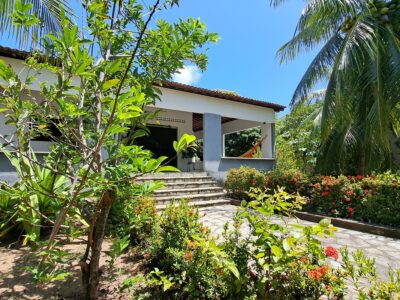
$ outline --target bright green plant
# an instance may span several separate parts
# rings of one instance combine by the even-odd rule
[[[46,249],[50,250],[67,217],[74,209],[86,210],[89,222],[87,247],[80,261],[85,299],[95,299],[98,293],[100,273],[99,262],[109,213],[113,203],[118,201],[118,195],[130,189],[134,179],[148,173],[178,170],[166,165],[167,157],[154,158],[152,153],[134,144],[136,138],[145,134],[144,126],[155,115],[145,110],[146,106],[153,105],[159,98],[161,91],[153,87],[154,83],[169,79],[188,61],[194,63],[204,70],[208,59],[199,48],[218,39],[217,34],[209,33],[200,21],[191,18],[171,24],[163,20],[155,20],[158,13],[180,3],[175,0],[156,0],[149,8],[134,1],[111,1],[89,0],[83,2],[87,27],[79,28],[73,24],[62,14],[61,31],[50,34],[42,42],[49,57],[43,61],[42,57],[34,54],[26,60],[25,67],[31,76],[26,77],[16,73],[12,67],[0,61],[1,94],[0,101],[7,123],[15,127],[14,139],[2,136],[0,141],[19,154],[18,159],[26,158],[35,165],[41,165],[40,161],[32,157],[31,139],[42,134],[55,142],[50,151],[50,160],[42,167],[67,178],[70,184],[67,195],[53,195],[65,201],[57,216]],[[192,136],[185,135],[175,143],[175,149],[180,152],[194,140]],[[33,82],[40,86],[38,101],[31,101]],[[40,72],[54,79],[47,82],[38,82],[37,76]],[[52,134],[49,126],[56,126],[58,134]],[[41,262],[49,259],[50,251]],[[146,186],[138,185],[139,189]]]
[[[111,268],[114,264],[116,259],[124,253],[124,252],[128,247],[130,243],[130,236],[128,235],[121,238],[116,238],[112,243],[110,250],[106,251],[105,250],[106,255],[110,257],[110,259],[108,262]]]
[[[225,243],[240,271],[241,277],[236,283],[240,297],[247,297],[261,299],[317,299],[323,295],[342,298],[344,294],[344,281],[341,275],[341,271],[330,266],[327,255],[318,237],[330,236],[335,231],[328,220],[323,220],[317,225],[311,227],[288,223],[283,216],[292,216],[296,210],[300,209],[304,201],[301,197],[289,194],[281,189],[272,195],[266,193],[259,189],[252,188],[249,193],[250,198],[254,200],[245,204],[237,219],[235,232],[244,218],[250,227],[250,235],[242,240],[237,233],[225,235],[229,238]]]
[[[400,268],[396,271],[391,269],[388,270],[389,280],[385,281],[379,278],[375,263],[375,259],[371,259],[366,257],[360,249],[350,254],[347,248],[342,248],[341,252],[343,259],[343,268],[346,275],[351,281],[358,294],[358,299],[372,300],[379,299],[393,299],[397,300],[400,299]]]

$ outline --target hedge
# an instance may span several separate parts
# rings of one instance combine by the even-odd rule
[[[237,169],[233,169],[228,172],[225,187],[233,197],[246,198],[245,193],[252,187],[266,188],[272,192],[279,187],[284,187],[287,192],[295,194],[299,194],[307,199],[307,201],[303,208],[304,211],[316,213],[334,217],[347,218],[366,222],[376,224],[400,227],[400,173],[390,173],[390,172],[368,176],[312,176],[304,174],[300,172],[280,172],[276,171],[265,173],[246,167],[242,167]]]

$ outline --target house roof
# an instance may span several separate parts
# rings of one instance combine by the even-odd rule
[[[181,91],[206,96],[242,103],[263,107],[270,108],[277,112],[283,111],[286,107],[281,105],[261,100],[244,97],[238,95],[202,88],[174,82],[168,81],[160,83],[155,84],[160,87]],[[0,46],[0,56],[3,56],[17,59],[24,60],[32,54],[30,52],[14,49],[2,46]]]

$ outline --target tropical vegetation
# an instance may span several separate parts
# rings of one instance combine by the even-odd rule
[[[327,82],[327,87],[323,94],[323,107],[321,115],[321,146],[317,160],[317,166],[322,173],[349,173],[348,166],[355,167],[355,173],[364,175],[374,171],[387,170],[393,167],[392,142],[399,134],[400,70],[400,41],[399,20],[400,8],[397,0],[387,1],[378,0],[362,1],[351,0],[347,1],[325,0],[321,1],[307,1],[297,25],[294,36],[279,50],[278,55],[283,63],[295,59],[298,54],[321,46],[320,50],[304,74],[295,91],[291,103],[294,107],[306,100],[320,82]],[[283,1],[273,1],[276,6]]]
[[[299,194],[307,200],[301,208],[305,211],[327,216],[352,219],[370,223],[400,227],[400,201],[398,201],[400,194],[400,174],[388,172],[369,176],[346,176],[342,175],[336,176],[309,175],[298,171],[279,171],[264,173],[248,167],[229,170],[225,186],[234,197],[241,199],[248,199],[247,192],[254,188],[266,189],[271,194],[282,186],[289,194],[294,195]]]

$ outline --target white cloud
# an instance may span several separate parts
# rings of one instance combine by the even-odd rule
[[[172,76],[173,81],[180,83],[189,85],[193,85],[197,83],[201,78],[202,74],[200,70],[197,66],[191,65],[185,65],[185,66]]]

